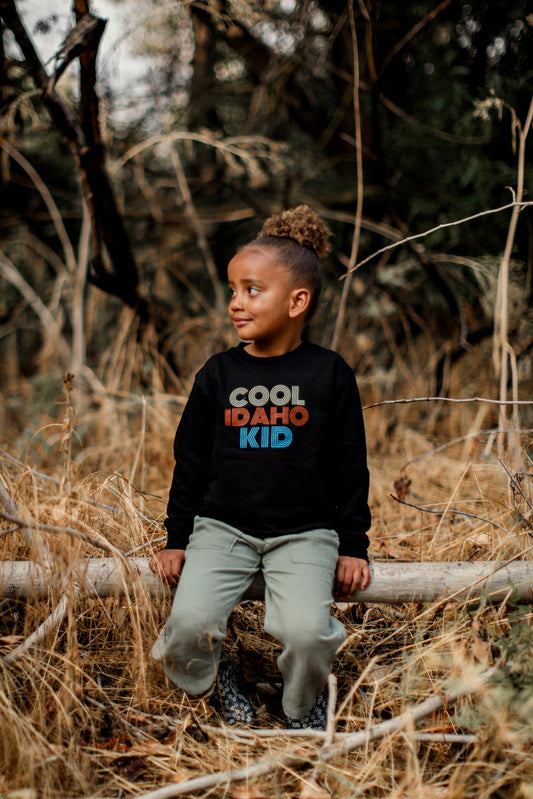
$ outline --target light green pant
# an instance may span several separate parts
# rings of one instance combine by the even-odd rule
[[[343,625],[330,614],[333,582],[338,553],[338,536],[334,530],[322,529],[265,539],[251,537],[228,525],[210,518],[198,517],[186,551],[186,559],[168,620],[152,650],[153,658],[162,662],[169,677],[181,688],[195,695],[204,693],[215,680],[228,617],[252,581],[255,574],[261,570],[265,580],[265,631],[279,640],[284,648],[277,662],[283,678],[283,709],[288,716],[300,718],[308,712],[327,681],[335,654],[347,635]]]

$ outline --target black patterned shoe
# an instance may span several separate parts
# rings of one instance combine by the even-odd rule
[[[299,719],[287,717],[287,729],[307,729],[322,730],[326,729],[327,723],[328,689],[326,685],[316,700],[314,704],[307,714]]]
[[[240,725],[251,725],[256,719],[252,705],[242,692],[239,685],[237,671],[231,659],[223,658],[220,663],[217,678],[217,684],[211,698],[211,702],[222,715],[229,726]]]

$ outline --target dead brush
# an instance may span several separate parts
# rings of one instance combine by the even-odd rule
[[[118,797],[129,794],[154,799],[183,794],[204,795],[214,790],[232,797],[351,797],[364,794],[407,799],[436,796],[452,799],[500,795],[525,799],[524,787],[533,780],[530,740],[528,666],[530,614],[506,601],[493,605],[486,596],[472,601],[420,604],[339,606],[336,610],[346,626],[349,637],[336,662],[338,697],[333,739],[325,749],[323,735],[291,736],[279,726],[280,687],[276,661],[279,646],[262,632],[262,603],[244,602],[233,614],[226,646],[245,663],[249,693],[260,710],[260,727],[252,732],[222,727],[209,705],[176,689],[150,660],[149,650],[168,613],[169,596],[149,597],[127,566],[127,555],[147,556],[164,541],[162,525],[171,466],[172,439],[183,401],[156,391],[142,397],[126,390],[126,369],[117,392],[88,405],[74,422],[73,410],[64,413],[65,422],[40,430],[48,455],[38,463],[0,450],[0,483],[13,515],[34,524],[24,529],[12,521],[2,521],[2,559],[13,560],[33,558],[36,541],[47,552],[52,569],[48,599],[3,600],[0,617],[1,655],[8,658],[64,604],[64,613],[10,663],[2,662],[0,680],[0,758],[3,776],[2,791],[32,790],[42,797]],[[376,560],[501,560],[530,557],[531,535],[528,519],[532,482],[527,473],[519,477],[519,491],[496,454],[479,446],[465,454],[463,441],[439,450],[450,439],[433,435],[423,407],[409,407],[399,425],[395,406],[376,406],[365,411],[370,454],[374,523],[371,554]],[[117,596],[87,598],[77,592],[75,567],[80,557],[108,557],[114,551],[126,589]],[[477,405],[441,405],[449,431],[475,433]],[[496,666],[496,677],[479,679]],[[491,392],[480,382],[478,394]],[[530,434],[521,434],[525,450]],[[411,708],[421,715],[403,716]]]

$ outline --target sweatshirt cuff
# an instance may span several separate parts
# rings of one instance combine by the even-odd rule
[[[176,549],[185,550],[189,541],[192,530],[169,530],[167,527],[167,540],[164,549]]]
[[[358,558],[366,561],[367,563],[369,560],[368,553],[369,539],[366,533],[339,533],[339,548],[338,552],[339,556],[344,556]]]

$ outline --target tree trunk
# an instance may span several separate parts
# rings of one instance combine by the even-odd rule
[[[368,588],[340,601],[398,604],[409,602],[430,602],[440,599],[460,601],[482,597],[492,602],[499,602],[507,597],[526,602],[533,602],[533,561],[498,562],[494,561],[442,562],[371,563],[371,583]],[[93,558],[77,561],[76,575],[81,594],[103,597],[128,593],[152,596],[165,595],[168,591],[159,579],[149,570],[147,558],[130,558],[132,573],[126,574],[121,564],[110,558]],[[2,561],[0,565],[0,597],[39,600],[44,599],[54,590],[49,578],[39,566],[29,561]],[[262,576],[258,575],[243,599],[264,599],[264,584]],[[63,585],[62,576],[58,574],[57,585]]]

